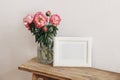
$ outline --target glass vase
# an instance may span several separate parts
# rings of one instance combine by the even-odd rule
[[[53,49],[52,48],[48,48],[44,45],[40,46],[38,43],[37,50],[37,57],[40,63],[45,64],[51,64],[53,61]]]

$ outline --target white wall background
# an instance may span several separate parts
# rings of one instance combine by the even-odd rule
[[[23,17],[27,15],[29,13],[34,13],[38,11],[42,11],[45,12],[46,10],[50,10],[54,13],[58,13],[60,14],[62,18],[62,22],[59,28],[58,36],[76,36],[89,37],[93,37],[93,66],[97,68],[113,71],[118,72],[120,72],[120,0],[0,0],[0,80],[30,80],[31,78],[31,74],[29,73],[17,70],[17,67],[21,64],[25,62],[36,55],[36,45],[34,41],[34,38],[31,33],[27,31],[27,30],[24,26],[22,21]]]

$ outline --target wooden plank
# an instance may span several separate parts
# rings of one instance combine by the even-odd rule
[[[74,66],[74,68],[66,67],[53,67],[52,65],[48,65],[40,64],[36,58],[34,58],[32,59],[26,63],[21,65],[21,66],[18,67],[19,69],[27,71],[32,72],[45,76],[50,77],[61,80],[120,80],[120,73],[118,73],[107,71],[97,69],[93,68],[89,68],[81,67],[77,68],[79,67],[75,68]]]

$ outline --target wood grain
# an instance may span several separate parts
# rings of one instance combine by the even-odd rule
[[[77,68],[79,67],[74,68],[76,67],[73,68],[69,67],[54,67],[51,65],[40,64],[36,58],[34,58],[32,59],[26,63],[21,65],[22,66],[17,67],[21,70],[28,71],[36,74],[48,77],[59,80],[120,80],[120,73],[111,72],[109,71],[101,70],[93,68],[81,67]]]

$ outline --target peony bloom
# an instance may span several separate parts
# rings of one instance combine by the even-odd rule
[[[50,16],[51,15],[51,11],[48,10],[46,13],[46,16]]]
[[[46,25],[48,19],[47,18],[42,12],[37,12],[34,17],[34,21],[35,27],[40,28]]]
[[[31,24],[34,18],[34,15],[33,14],[29,14],[24,18],[23,19],[24,24],[30,31],[30,27],[29,24]]]
[[[26,22],[24,22],[25,27],[29,29],[27,30],[30,30],[30,27],[28,23]]]
[[[54,25],[55,26],[59,25],[59,24],[61,20],[60,16],[56,14],[52,14],[54,15],[51,15],[50,19],[50,23]]]

